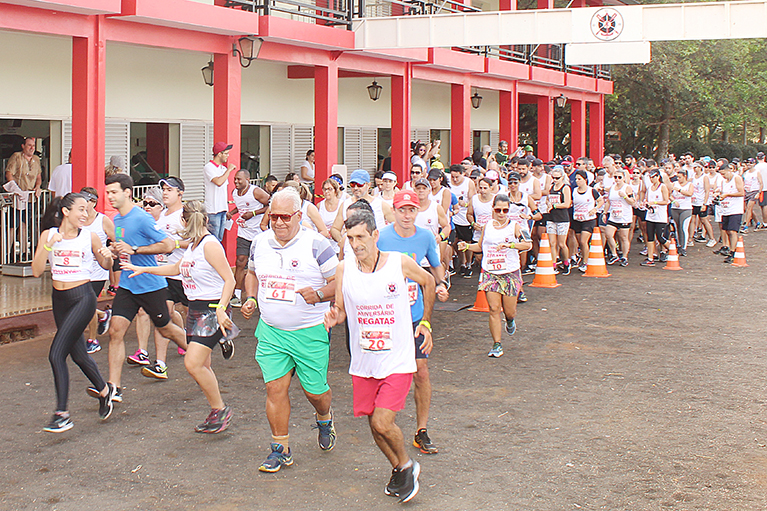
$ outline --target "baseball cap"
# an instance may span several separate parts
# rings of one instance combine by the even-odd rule
[[[540,159],[537,158],[533,160],[532,165],[535,166],[539,166],[544,165],[544,162]]]
[[[182,180],[174,176],[169,176],[171,177],[161,179],[159,182],[160,187],[164,184],[171,188],[175,188],[182,191],[186,190],[184,184]]]
[[[349,179],[349,183],[365,184],[370,183],[370,177],[367,171],[362,169],[358,169],[353,171]]]
[[[493,170],[490,170],[486,172],[484,177],[492,180],[499,181],[500,177],[497,171]]]
[[[704,156],[702,159],[703,162],[707,163],[712,160],[711,159],[709,156]]]
[[[409,190],[403,190],[398,192],[394,196],[393,201],[393,205],[395,209],[406,206],[411,206],[419,209],[420,205],[418,198],[415,193]]]
[[[444,170],[444,166],[442,162],[440,161],[436,161],[431,164],[431,168],[433,169]]]
[[[442,178],[443,177],[443,173],[438,169],[433,167],[429,172],[428,175],[428,179],[433,180],[438,180]]]
[[[761,159],[765,157],[765,153],[760,151],[760,152],[757,153],[756,157]]]
[[[233,145],[225,143],[226,142],[216,142],[213,147],[213,154],[215,155],[220,153],[224,151],[232,149]]]
[[[476,169],[472,170],[470,176],[473,180],[473,178],[482,177],[482,174],[480,170]]]
[[[512,172],[508,174],[508,180],[509,182],[514,181],[520,181],[521,176],[520,175],[520,174],[516,172]]]
[[[426,186],[427,188],[431,189],[431,186],[428,180],[424,178],[420,178],[413,183],[413,188],[420,185]]]
[[[381,178],[381,179],[386,180],[390,180],[396,182],[397,182],[397,177],[395,173],[393,172],[388,171],[386,172],[385,172]]]
[[[570,155],[568,155],[563,158],[563,162],[572,162],[574,161],[572,156]]]
[[[533,151],[533,147],[531,145],[528,145],[524,146],[524,151]]]

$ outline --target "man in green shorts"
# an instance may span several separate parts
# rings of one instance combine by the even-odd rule
[[[334,250],[326,238],[311,230],[301,228],[301,199],[295,189],[287,188],[276,193],[272,198],[269,216],[271,228],[255,237],[252,244],[244,290],[247,298],[241,310],[245,318],[250,318],[258,303],[260,318],[255,334],[258,340],[256,359],[262,371],[267,390],[267,415],[272,435],[271,452],[258,469],[264,472],[277,472],[283,466],[292,466],[293,460],[289,444],[289,424],[290,412],[289,387],[294,370],[308,400],[316,410],[316,423],[319,430],[318,443],[323,452],[334,448],[336,436],[331,409],[331,391],[327,382],[329,354],[329,337],[323,325],[324,316],[335,293],[334,275],[338,261]]]

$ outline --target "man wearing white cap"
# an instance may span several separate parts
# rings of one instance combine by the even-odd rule
[[[343,242],[341,234],[346,215],[347,208],[353,203],[363,199],[369,203],[373,211],[379,229],[390,223],[394,222],[394,218],[392,208],[388,203],[384,202],[381,196],[375,197],[370,194],[370,176],[368,172],[363,169],[357,169],[350,175],[348,185],[351,192],[351,197],[343,202],[339,208],[336,218],[330,231],[332,238],[339,242]]]
[[[205,206],[208,213],[209,230],[219,241],[223,239],[228,200],[227,193],[227,184],[229,176],[236,167],[232,164],[227,164],[230,150],[234,146],[221,142],[216,142],[213,147],[213,159],[206,163],[203,170],[205,179]]]
[[[390,171],[385,171],[382,177],[381,191],[380,196],[382,200],[390,206],[392,206],[394,195],[398,191],[396,187],[397,181],[397,177],[395,173]]]

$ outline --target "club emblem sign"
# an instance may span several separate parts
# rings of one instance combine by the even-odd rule
[[[612,41],[619,37],[623,30],[624,26],[624,21],[622,15],[616,10],[612,8],[602,8],[595,12],[591,20],[591,30],[593,35],[601,41]]]

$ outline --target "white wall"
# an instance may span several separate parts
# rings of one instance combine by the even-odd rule
[[[314,120],[313,104],[314,100],[314,84],[312,79],[287,79],[287,68],[286,64],[262,61],[255,61],[249,67],[242,70],[242,80],[241,111],[242,123],[259,124],[281,123],[302,124],[313,124]]]

